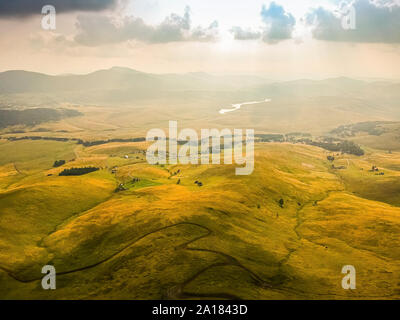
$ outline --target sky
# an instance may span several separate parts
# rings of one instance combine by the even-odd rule
[[[145,72],[160,73],[206,72],[216,74],[251,74],[273,79],[323,78],[343,76],[359,78],[377,78],[400,79],[400,0],[274,0],[136,0],[12,0],[0,0],[0,71],[19,69],[54,74],[86,73],[115,66],[127,67]],[[49,16],[41,13],[43,5],[53,5],[56,11],[56,30],[46,30],[42,28],[42,20],[49,21]]]

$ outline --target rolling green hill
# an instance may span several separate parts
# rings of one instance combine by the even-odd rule
[[[0,74],[0,111],[31,112],[36,108],[79,111],[81,116],[50,119],[51,111],[38,122],[12,125],[12,116],[2,119],[8,126],[0,130],[0,299],[353,299],[400,299],[399,235],[400,231],[400,133],[397,84],[388,82],[373,83],[348,79],[308,80],[274,83],[255,77],[218,77],[201,73],[157,75],[114,67],[87,75],[51,76],[13,72]],[[251,176],[235,176],[235,165],[149,165],[146,160],[147,142],[143,139],[150,128],[166,128],[170,119],[178,120],[179,128],[254,128],[256,133],[255,170]],[[57,291],[44,291],[41,287],[41,267],[54,264],[57,272]],[[343,265],[354,265],[357,271],[357,291],[347,291],[341,287]],[[220,114],[218,110],[243,101],[264,101],[266,97],[273,100],[255,105],[245,105],[238,111]],[[62,172],[83,174],[64,176]]]
[[[256,147],[256,168],[252,175],[244,177],[234,176],[234,165],[205,166],[181,165],[149,166],[141,156],[125,159],[126,148],[131,145],[133,154],[146,147],[143,142],[131,143],[114,143],[84,148],[78,145],[69,145],[75,150],[73,159],[61,167],[52,168],[52,160],[33,171],[16,171],[4,157],[0,171],[0,181],[4,182],[1,192],[0,241],[0,298],[75,299],[187,299],[198,298],[283,299],[366,299],[375,298],[396,299],[400,298],[400,287],[397,279],[400,272],[398,251],[392,249],[399,246],[400,209],[396,206],[397,192],[371,198],[376,189],[385,190],[382,177],[360,169],[369,167],[381,154],[373,152],[361,157],[342,155],[335,159],[335,165],[350,163],[350,168],[343,170],[334,170],[326,159],[328,152],[316,147],[283,143],[258,143]],[[31,141],[2,142],[3,151],[14,149],[17,144],[37,144],[47,149],[49,159],[60,158],[57,148],[66,142]],[[57,290],[49,292],[41,289],[41,265],[53,264],[57,271]],[[349,292],[341,288],[341,266],[353,264],[357,270],[357,290]],[[56,174],[65,168],[95,166],[103,169],[80,177],[60,177]],[[399,171],[382,169],[387,174],[383,178],[400,181]],[[35,167],[38,160],[33,156],[25,158],[25,167]],[[357,190],[360,179],[369,179],[364,190]],[[121,183],[129,187],[119,193],[113,190]],[[392,154],[388,161],[400,161],[398,154]],[[194,181],[202,181],[203,187],[196,185]]]

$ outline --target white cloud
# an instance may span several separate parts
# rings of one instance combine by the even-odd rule
[[[355,0],[353,3],[356,15],[356,30],[346,30],[342,27],[340,18],[334,12],[321,7],[313,10],[307,15],[307,23],[313,27],[313,38],[320,40],[350,42],[379,43],[400,43],[400,4],[398,0]]]
[[[268,9],[264,5],[261,12],[262,19],[265,24],[265,28],[262,37],[263,41],[270,43],[276,43],[287,39],[291,39],[292,35],[296,22],[294,16],[290,13],[285,11],[283,7],[279,5],[272,1]]]
[[[234,35],[234,39],[237,40],[252,40],[259,39],[261,36],[261,32],[253,31],[250,29],[244,29],[238,26],[235,26],[231,28],[230,32]]]
[[[124,17],[120,20],[110,16],[96,15],[77,16],[77,25],[78,33],[75,37],[75,41],[81,45],[92,46],[107,44],[124,42],[130,40],[135,40],[150,43],[163,43],[185,41],[212,41],[216,39],[218,32],[218,23],[215,21],[205,28],[200,26],[192,28],[190,8],[186,7],[183,17],[174,13],[165,18],[159,25],[150,25],[146,23],[140,18],[129,16]]]

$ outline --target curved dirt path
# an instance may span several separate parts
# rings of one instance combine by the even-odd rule
[[[178,223],[162,227],[142,235],[126,245],[122,248],[109,256],[108,257],[97,262],[83,267],[57,273],[57,276],[62,275],[69,274],[89,269],[97,266],[106,262],[110,260],[127,249],[133,245],[137,242],[148,236],[167,229],[170,228],[182,225],[188,225],[197,226],[211,232],[209,229],[199,224],[187,222]],[[28,280],[20,279],[14,274],[9,270],[5,268],[0,266],[0,269],[8,273],[11,277],[20,282],[27,283],[40,280],[42,279],[42,277],[38,278],[30,279]]]
[[[248,273],[258,286],[265,287],[269,287],[267,282],[263,281],[259,276],[243,265],[234,257],[225,253],[220,251],[189,247],[189,245],[212,234],[212,230],[205,226],[196,223],[188,222],[181,222],[163,227],[162,227],[142,235],[113,254],[95,263],[79,268],[57,273],[57,276],[61,276],[78,272],[93,268],[102,264],[110,260],[123,252],[139,241],[155,233],[175,227],[185,225],[198,227],[206,231],[203,235],[198,236],[185,243],[175,247],[175,250],[184,250],[213,253],[221,256],[226,259],[226,262],[212,264],[197,272],[182,283],[169,290],[166,294],[168,299],[176,298],[181,299],[193,297],[206,297],[222,299],[230,299],[239,300],[240,298],[231,294],[222,292],[218,293],[202,294],[186,292],[184,290],[185,286],[210,269],[223,266],[235,266],[243,270]],[[0,269],[7,273],[11,277],[16,280],[23,283],[28,283],[36,281],[40,281],[43,277],[27,280],[18,278],[12,271],[2,267]]]

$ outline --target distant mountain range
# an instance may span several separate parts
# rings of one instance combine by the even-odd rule
[[[95,71],[95,72],[83,75],[63,75],[53,76],[40,73],[17,70],[13,70],[0,73],[0,94],[6,94],[34,92],[92,91],[95,90],[133,90],[140,93],[144,90],[157,91],[174,91],[197,90],[228,90],[243,86],[248,87],[269,83],[266,79],[260,77],[250,76],[215,76],[204,73],[168,74],[159,75],[140,72],[129,68],[114,67],[110,69]]]
[[[230,104],[271,98],[274,102],[279,101],[284,108],[301,103],[309,104],[307,99],[312,99],[315,106],[328,104],[336,110],[346,109],[346,112],[350,111],[378,117],[377,120],[393,115],[400,115],[399,105],[400,97],[400,83],[391,81],[363,81],[343,77],[323,80],[311,80],[305,79],[282,82],[273,82],[263,77],[251,76],[218,76],[200,72],[180,74],[154,74],[141,72],[127,68],[114,67],[110,69],[97,71],[83,75],[61,75],[55,76],[18,70],[0,73],[0,107],[5,106],[4,101],[14,106],[27,105],[30,100],[33,106],[51,106],[59,102],[84,104],[119,105],[127,104],[131,105],[138,101],[162,99],[162,102],[197,102],[206,100],[206,104],[226,106]]]
[[[387,81],[366,82],[343,77],[323,80],[311,80],[305,79],[283,82],[273,82],[263,77],[251,76],[217,76],[199,72],[180,74],[154,74],[146,73],[127,68],[114,67],[110,69],[97,71],[83,75],[59,75],[55,76],[20,70],[12,70],[0,73],[0,94],[31,93],[106,90],[131,90],[143,94],[143,90],[152,92],[163,91],[226,91],[240,89],[262,90],[265,94],[276,95],[288,94],[293,95],[328,95],[347,94],[360,91],[373,86],[380,90],[391,90],[400,88],[400,84]]]

